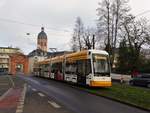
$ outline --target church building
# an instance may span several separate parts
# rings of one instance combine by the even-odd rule
[[[36,67],[37,62],[41,61],[49,57],[49,58],[52,57],[61,55],[65,53],[67,53],[67,51],[61,51],[57,52],[59,51],[53,52],[48,52],[48,46],[47,48],[48,43],[48,39],[47,35],[44,30],[44,27],[41,27],[41,32],[38,34],[37,39],[37,48],[28,54],[29,62],[29,72],[31,75],[34,71],[34,67]]]
[[[47,46],[48,40],[47,35],[44,30],[44,27],[41,27],[41,32],[38,34],[37,39],[37,48],[28,54],[29,62],[29,73],[31,74],[33,72],[33,68],[34,68],[36,63],[43,60],[47,58],[48,53],[47,50]]]

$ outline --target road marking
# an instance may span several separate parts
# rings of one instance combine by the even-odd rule
[[[24,101],[19,103],[21,104],[19,105],[24,105]]]
[[[29,78],[25,78],[25,79],[35,83],[36,84],[41,84],[39,82],[33,79]]]
[[[28,85],[29,88],[32,86]]]
[[[16,113],[22,113],[23,111],[23,109],[18,109],[17,108]]]
[[[39,96],[44,97],[45,95],[41,93],[38,93]]]
[[[26,93],[27,89],[27,84],[24,84],[24,86],[23,90],[21,94],[21,96],[19,100],[18,107],[17,105],[16,113],[23,113],[24,103]]]
[[[48,101],[49,105],[50,104],[55,108],[60,108],[61,106],[56,103],[52,101]]]
[[[23,109],[23,107],[25,106],[21,105],[16,108],[18,109]]]
[[[24,102],[24,100],[22,99],[20,99],[19,102]]]
[[[10,91],[11,93],[12,88],[8,89],[0,98],[0,102]]]
[[[38,91],[36,89],[32,88],[33,91]]]

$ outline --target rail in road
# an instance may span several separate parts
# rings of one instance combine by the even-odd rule
[[[89,93],[85,92],[81,90],[78,90],[69,86],[68,84],[62,83],[56,81],[44,79],[33,77],[28,77],[20,76],[20,77],[28,82],[34,89],[39,90],[45,95],[46,95],[52,98],[62,105],[63,105],[69,110],[75,113],[114,113],[147,113],[149,112],[136,108],[123,104],[101,97],[93,95]],[[40,93],[39,95],[41,95]]]

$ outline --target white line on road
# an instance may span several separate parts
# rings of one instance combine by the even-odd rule
[[[12,91],[12,88],[11,88],[9,89],[1,96],[0,97],[0,101],[5,97],[6,97],[7,94],[10,94],[8,93]]]
[[[24,101],[19,103],[21,104],[19,105],[24,105]]]
[[[17,108],[16,113],[22,113],[23,111],[23,109],[18,109]]]
[[[39,96],[44,97],[45,95],[41,93],[38,93]]]
[[[19,109],[23,109],[24,106],[22,105],[20,105],[16,108]]]
[[[56,103],[52,101],[48,101],[48,103],[52,105],[52,106],[56,108],[60,108],[61,106]]]
[[[32,88],[33,91],[38,91],[36,89]]]

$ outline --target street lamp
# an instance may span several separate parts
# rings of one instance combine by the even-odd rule
[[[52,57],[54,57],[54,53],[57,52],[57,48],[49,48],[49,50],[53,53],[49,55],[51,56],[50,57],[49,70],[49,76],[50,78],[52,64],[51,61]]]

